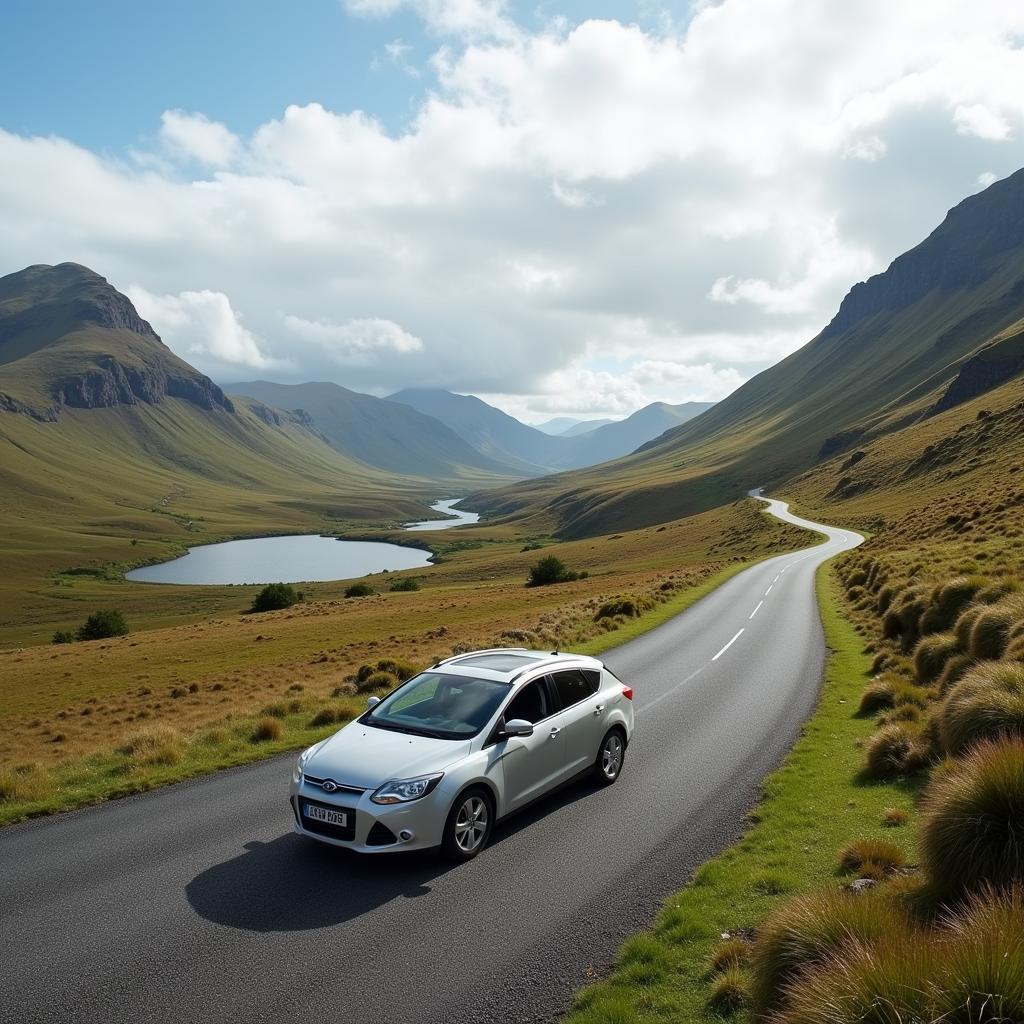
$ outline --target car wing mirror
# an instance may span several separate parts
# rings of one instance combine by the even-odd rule
[[[381,702],[381,698],[374,696],[370,696],[367,701],[367,709],[372,709]]]
[[[532,723],[522,719],[514,719],[505,723],[504,730],[504,735],[508,737],[526,737],[531,736],[534,732],[534,727]]]

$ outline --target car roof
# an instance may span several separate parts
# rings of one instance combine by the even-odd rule
[[[468,670],[482,678],[511,681],[536,668],[554,668],[562,664],[598,669],[603,667],[599,660],[586,656],[551,651],[547,652],[534,651],[523,648],[498,648],[458,654],[439,663],[433,668],[460,674]]]

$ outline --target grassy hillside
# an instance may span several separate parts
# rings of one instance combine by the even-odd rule
[[[874,438],[927,418],[952,384],[982,348],[1019,321],[1024,310],[1024,170],[961,202],[923,243],[897,259],[887,271],[852,289],[832,322],[810,344],[758,376],[696,420],[666,434],[636,454],[605,467],[540,480],[474,498],[477,509],[549,521],[568,535],[641,525],[711,507],[754,486],[767,485],[774,490],[824,458],[864,446]],[[1004,349],[1005,359],[991,360],[973,376],[974,386],[991,386],[1000,369],[1010,374],[1017,358]]]
[[[365,707],[365,694],[394,681],[384,675],[364,686],[352,677],[360,667],[388,659],[419,666],[458,650],[499,645],[549,646],[595,651],[664,618],[752,560],[805,545],[815,539],[764,515],[760,503],[747,499],[722,509],[658,528],[567,543],[492,527],[461,527],[457,533],[421,534],[441,555],[439,563],[420,570],[366,577],[373,596],[344,598],[347,583],[308,584],[305,601],[286,611],[243,615],[258,588],[174,587],[193,603],[189,623],[135,632],[117,639],[0,651],[0,821],[134,790],[312,742]],[[144,603],[161,587],[110,582],[103,597],[126,607],[132,624],[154,625]],[[550,553],[588,577],[554,586],[525,588],[530,566]],[[417,579],[416,591],[391,591],[395,579]],[[78,598],[81,582],[73,577],[68,593]],[[222,592],[220,607],[205,592]]]

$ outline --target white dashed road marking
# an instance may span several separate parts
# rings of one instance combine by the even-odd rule
[[[740,629],[736,634],[712,659],[713,662],[718,660],[733,644],[741,636],[745,629]]]
[[[749,617],[749,619],[753,619],[753,618],[757,613],[764,603],[763,599],[755,608]]]

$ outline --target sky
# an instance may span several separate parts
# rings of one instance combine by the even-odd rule
[[[1024,4],[1011,0],[704,0],[695,3],[462,0],[180,0],[163,6],[126,0],[5,0],[0,61],[0,275],[37,263],[83,262],[127,294],[172,349],[220,382],[329,380],[381,396],[412,385],[476,394],[533,423],[555,415],[621,417],[652,401],[716,400],[810,340],[830,320],[848,289],[924,238],[959,200],[1024,165]]]

